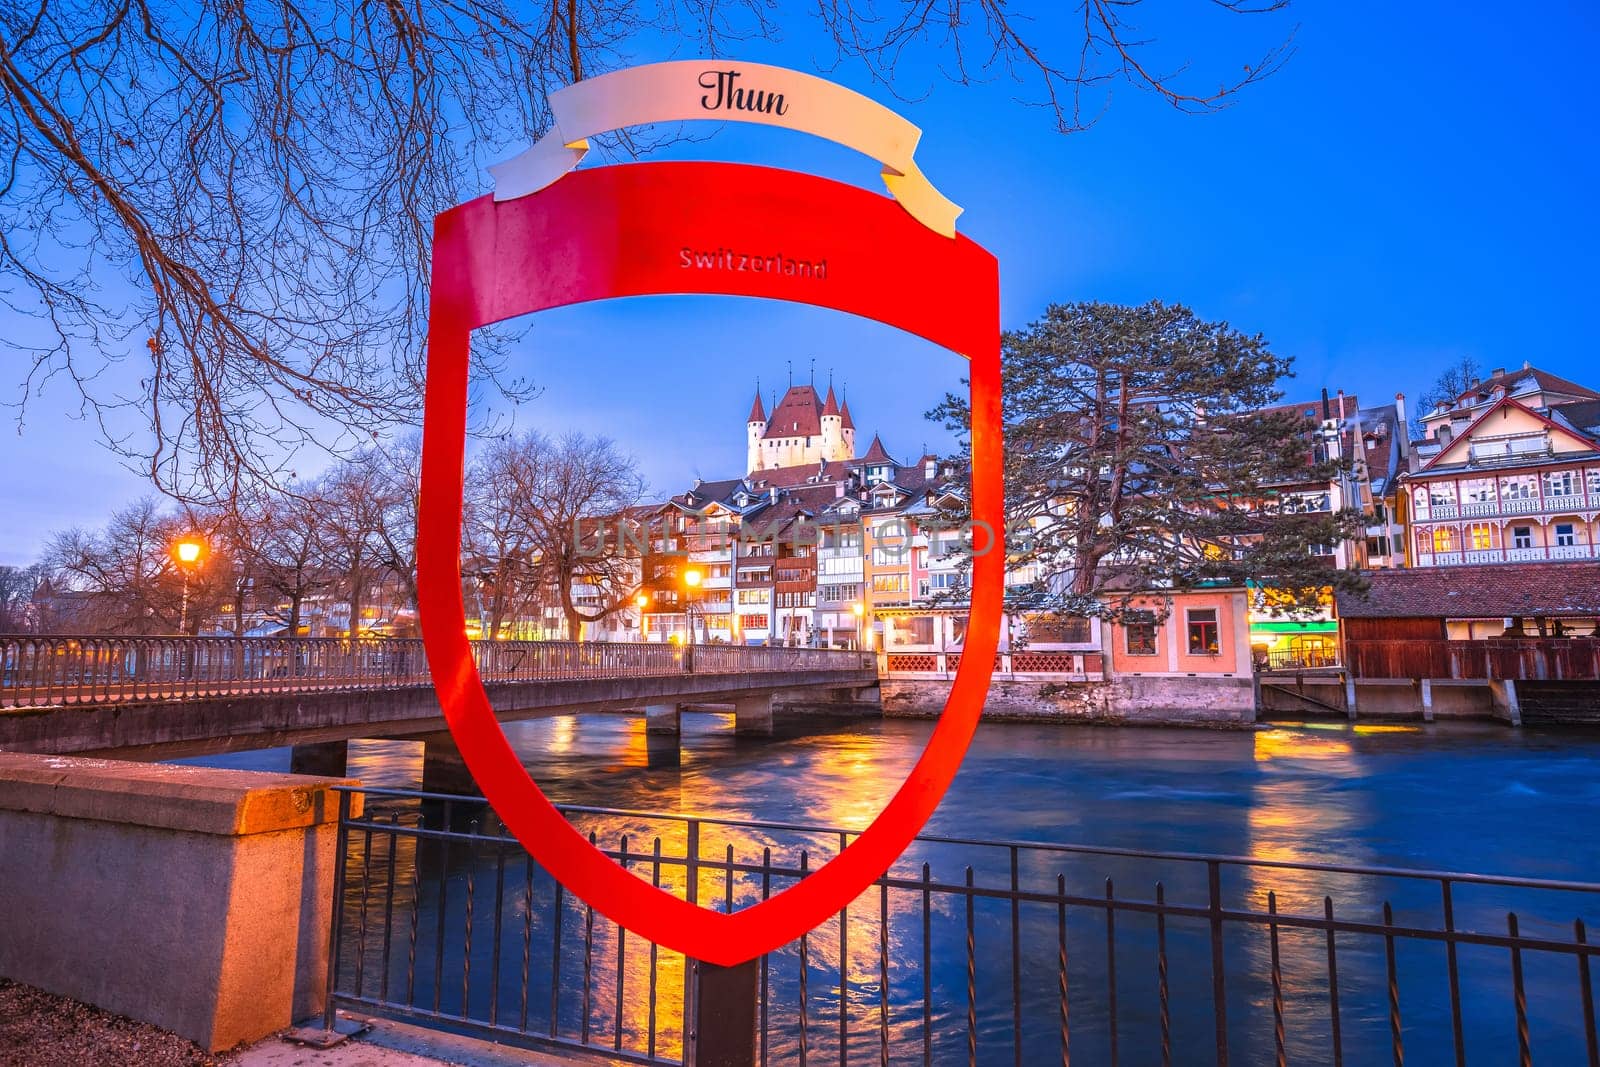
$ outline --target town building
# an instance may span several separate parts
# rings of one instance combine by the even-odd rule
[[[1600,393],[1527,365],[1515,371],[1499,369],[1455,398],[1421,414],[1425,437],[1414,443],[1414,466],[1402,476],[1413,565],[1421,568],[1592,560],[1597,557],[1600,505]]]
[[[1320,400],[1274,406],[1267,413],[1295,413],[1316,426],[1314,454],[1307,457],[1307,467],[1330,460],[1341,462],[1340,472],[1331,479],[1309,479],[1270,486],[1288,512],[1332,514],[1349,508],[1363,517],[1361,534],[1335,544],[1311,545],[1310,550],[1319,563],[1332,569],[1390,568],[1404,565],[1404,525],[1396,510],[1398,476],[1403,473],[1407,447],[1403,396],[1397,396],[1394,404],[1363,408],[1355,395],[1323,392]],[[1338,625],[1331,596],[1314,615],[1276,611],[1272,589],[1252,587],[1250,618],[1250,643],[1258,660],[1272,666],[1322,666],[1338,662]]]

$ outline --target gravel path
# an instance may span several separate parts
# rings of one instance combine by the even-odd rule
[[[209,1067],[233,1062],[233,1056],[208,1054],[191,1042],[159,1028],[0,978],[0,1067]]]

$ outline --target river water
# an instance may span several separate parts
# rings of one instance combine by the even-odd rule
[[[1492,725],[1280,725],[1237,731],[985,723],[927,834],[1223,855],[1280,861],[1407,867],[1600,882],[1600,732],[1514,730]],[[630,941],[624,950],[626,989],[616,996],[616,935],[601,918],[591,941],[595,970],[586,1004],[581,973],[586,913],[506,849],[473,852],[404,839],[395,846],[391,895],[387,836],[375,846],[352,840],[351,910],[366,883],[368,911],[347,913],[347,958],[360,943],[362,991],[450,1013],[505,1021],[529,1009],[535,1026],[547,1027],[553,985],[558,1030],[575,1037],[587,1016],[593,1034],[622,1033],[624,1047],[648,1050],[650,972],[656,970],[656,1052],[677,1053],[682,961]],[[893,1062],[921,1062],[925,982],[934,1063],[968,1059],[968,924],[978,1063],[1016,1062],[1012,986],[1021,990],[1023,1063],[1059,1061],[1059,909],[1036,901],[1020,907],[1014,963],[1009,902],[980,899],[969,919],[963,898],[897,892],[886,903],[872,890],[851,914],[843,948],[835,922],[809,938],[805,990],[795,946],[772,958],[768,1051],[777,1063],[798,1059],[803,998],[808,1058],[838,1063],[840,1006],[847,1022],[849,1062],[877,1062],[884,1037]],[[921,752],[932,723],[891,719],[786,726],[772,739],[734,739],[728,715],[686,713],[678,762],[653,758],[640,718],[584,714],[507,724],[506,731],[537,783],[559,803],[853,828],[866,826]],[[1109,977],[1104,910],[1074,908],[1067,921],[1073,1059],[1107,1063],[1114,1031],[1122,1063],[1160,1062],[1157,936],[1168,939],[1173,1062],[1210,1062],[1214,1042],[1207,923],[1173,919],[1159,936],[1149,915],[1118,913],[1114,981]],[[1265,909],[1270,889],[1280,910],[1317,916],[1329,894],[1343,917],[1380,923],[1382,903],[1393,902],[1396,923],[1438,923],[1438,886],[1278,869],[1227,869],[1224,905]],[[1151,899],[1158,879],[1169,901],[1205,904],[1205,868],[1113,856],[1022,854],[1020,886],[1100,897],[1113,877],[1118,898]],[[1322,931],[1284,929],[1280,938],[1286,1045],[1291,1062],[1332,1062],[1326,943]],[[1340,1049],[1347,1064],[1390,1060],[1391,1031],[1382,936],[1339,940]],[[1511,960],[1504,949],[1463,947],[1459,961],[1468,1062],[1504,1062],[1517,1054]],[[1395,965],[1409,1062],[1454,1062],[1444,951],[1438,945],[1400,940]],[[1230,931],[1226,946],[1230,1044],[1235,1064],[1274,1061],[1270,950],[1265,930]],[[1579,1062],[1584,1023],[1573,957],[1524,953],[1531,1045],[1540,1062]],[[1503,934],[1506,909],[1517,908],[1524,928],[1570,941],[1574,918],[1600,922],[1600,902],[1578,895],[1466,888],[1457,900],[1458,925]],[[1005,885],[1008,860],[973,848],[919,845],[895,870],[913,881],[926,861],[936,882],[957,886],[970,866],[979,885]],[[348,772],[370,786],[421,787],[420,743],[352,742]],[[758,862],[761,848],[811,848],[810,864],[826,860],[831,845],[729,830],[701,847],[704,856],[733,844],[740,862]],[[589,819],[604,845],[630,831],[636,855],[664,830],[631,820]],[[211,765],[287,770],[286,749],[194,760]],[[411,825],[443,824],[440,810],[378,800],[375,813]],[[490,812],[458,806],[450,825],[493,824]],[[475,886],[477,941],[468,943],[466,900]],[[566,969],[551,979],[550,942],[561,942]],[[525,942],[532,954],[526,1009],[520,976]],[[487,901],[504,900],[498,940]],[[757,890],[748,875],[736,887],[739,904]],[[892,1025],[878,1029],[883,999]]]

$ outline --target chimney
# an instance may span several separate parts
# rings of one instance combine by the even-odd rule
[[[769,488],[769,499],[771,504],[776,504],[778,501],[778,489],[775,485]]]
[[[1490,377],[1493,378],[1502,376],[1506,373],[1504,368],[1495,368],[1491,373]]]
[[[1330,419],[1330,405],[1328,391],[1324,387],[1321,391],[1321,397],[1322,419],[1325,423]]]
[[[1394,404],[1398,423],[1398,438],[1401,460],[1407,459],[1409,452],[1409,430],[1406,411],[1405,398],[1403,392],[1396,392]]]
[[[1337,393],[1339,417],[1341,423],[1345,418],[1346,413],[1345,402],[1345,394],[1341,388]]]
[[[929,456],[924,463],[924,476],[928,479],[934,479],[937,475],[937,460]]]

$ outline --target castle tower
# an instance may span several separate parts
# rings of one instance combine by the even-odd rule
[[[822,454],[821,458],[828,461],[850,459],[854,456],[845,450],[842,426],[843,421],[840,409],[830,382],[820,420]]]
[[[840,458],[848,460],[856,457],[855,444],[855,427],[848,406],[847,396],[840,408],[842,451]]]
[[[762,404],[758,384],[750,413],[747,420],[747,471],[754,471],[762,469],[762,442],[767,426],[767,417]]]

